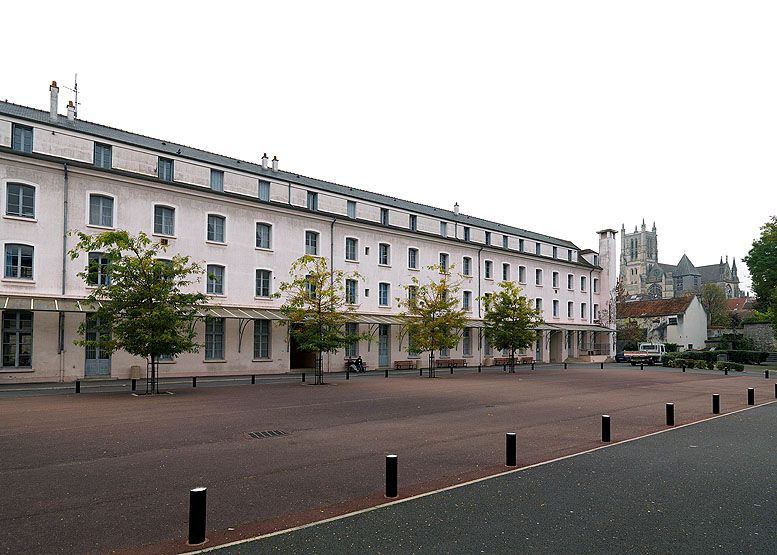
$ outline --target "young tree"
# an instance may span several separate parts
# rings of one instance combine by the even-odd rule
[[[707,313],[708,319],[708,325],[714,326],[725,327],[729,326],[731,320],[726,302],[726,298],[725,294],[718,286],[713,283],[704,283],[702,286],[698,296],[701,303]]]
[[[280,294],[285,294],[285,301],[281,309],[288,321],[290,335],[302,351],[317,352],[315,371],[315,384],[323,384],[323,353],[328,353],[364,338],[363,334],[345,334],[346,323],[353,320],[352,315],[358,306],[346,303],[345,288],[345,279],[359,280],[360,276],[356,273],[346,273],[340,270],[329,270],[326,258],[304,255],[293,263],[289,272],[291,280],[280,285]]]
[[[187,256],[175,255],[165,261],[158,257],[166,249],[141,232],[135,237],[123,230],[103,232],[95,236],[77,232],[78,242],[68,255],[74,260],[84,253],[102,252],[101,259],[91,259],[84,271],[77,274],[94,287],[87,299],[95,311],[90,318],[96,318],[102,331],[92,339],[86,339],[86,322],[80,325],[79,332],[83,339],[76,341],[79,346],[96,347],[107,353],[122,349],[133,355],[145,357],[151,366],[150,393],[158,392],[158,362],[161,355],[177,355],[184,352],[198,352],[200,345],[195,342],[194,323],[202,309],[206,298],[203,293],[186,292],[190,285],[199,281],[203,268]]]
[[[753,242],[752,248],[744,259],[750,272],[752,280],[752,288],[757,297],[756,308],[763,313],[767,314],[772,322],[777,336],[777,216],[773,216],[761,228],[761,236]]]
[[[540,311],[534,308],[529,300],[521,294],[522,290],[515,282],[509,281],[499,283],[500,290],[485,298],[486,311],[484,319],[484,333],[490,344],[500,350],[507,349],[510,354],[510,373],[515,373],[515,352],[519,349],[529,347],[538,337],[536,328],[543,322]]]
[[[411,351],[419,353],[429,351],[429,366],[428,377],[435,377],[434,350],[456,348],[466,322],[466,312],[460,305],[458,293],[461,287],[461,281],[454,278],[452,273],[453,267],[443,268],[438,264],[429,266],[426,269],[440,274],[439,280],[430,279],[423,284],[414,276],[409,285],[404,286],[407,294],[405,299],[396,298],[401,309],[402,326],[407,335]]]

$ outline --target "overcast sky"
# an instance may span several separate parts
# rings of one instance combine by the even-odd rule
[[[47,110],[50,80],[69,86],[78,72],[79,118],[256,162],[263,152],[279,156],[281,169],[445,208],[459,202],[462,212],[570,240],[584,248],[598,249],[596,230],[657,223],[660,261],[675,264],[685,252],[697,266],[716,263],[723,256],[742,258],[768,217],[777,212],[775,151],[777,146],[777,2],[664,1],[562,2],[252,2],[252,9],[227,1],[206,4],[155,2],[4,2],[0,98]],[[73,94],[61,89],[60,112]],[[739,264],[741,276],[749,287],[745,264]]]

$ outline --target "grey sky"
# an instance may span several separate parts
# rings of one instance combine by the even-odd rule
[[[15,2],[3,5],[5,53],[0,74],[0,98],[47,110],[49,81],[72,86],[73,74],[79,72],[80,118],[257,162],[263,152],[279,157],[282,169],[446,208],[458,201],[462,212],[569,239],[584,248],[597,248],[596,230],[657,222],[660,261],[675,264],[685,251],[696,265],[712,264],[727,255],[741,259],[769,216],[777,212],[774,154],[777,141],[776,4],[772,2],[673,1],[631,2],[297,2],[208,3],[206,8],[195,3]],[[60,112],[72,94],[62,89]]]

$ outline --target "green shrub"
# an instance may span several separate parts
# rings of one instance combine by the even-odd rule
[[[715,364],[715,368],[718,370],[725,370],[742,372],[744,369],[744,365],[734,362],[728,362],[720,361]]]
[[[717,361],[717,357],[722,351],[683,351],[681,354],[683,358],[688,359],[697,360],[701,360],[713,363]]]
[[[674,353],[678,352],[679,348],[679,344],[671,343],[666,343],[665,346],[667,353]]]
[[[681,357],[682,353],[674,352],[670,353],[665,353],[662,359],[662,365],[667,367],[676,368],[678,367],[677,360]]]
[[[768,356],[768,352],[758,351],[732,350],[727,352],[729,361],[744,364],[760,364],[765,361]]]

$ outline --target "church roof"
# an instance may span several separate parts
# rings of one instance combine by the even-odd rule
[[[683,314],[695,297],[691,295],[687,296],[665,299],[632,301],[623,303],[617,306],[617,319],[662,316]]]
[[[680,260],[673,274],[674,277],[684,276],[691,275],[701,275],[700,273],[687,256],[684,254]]]
[[[658,264],[665,274],[674,274],[676,270],[676,266],[674,265],[662,263],[659,262]]]

